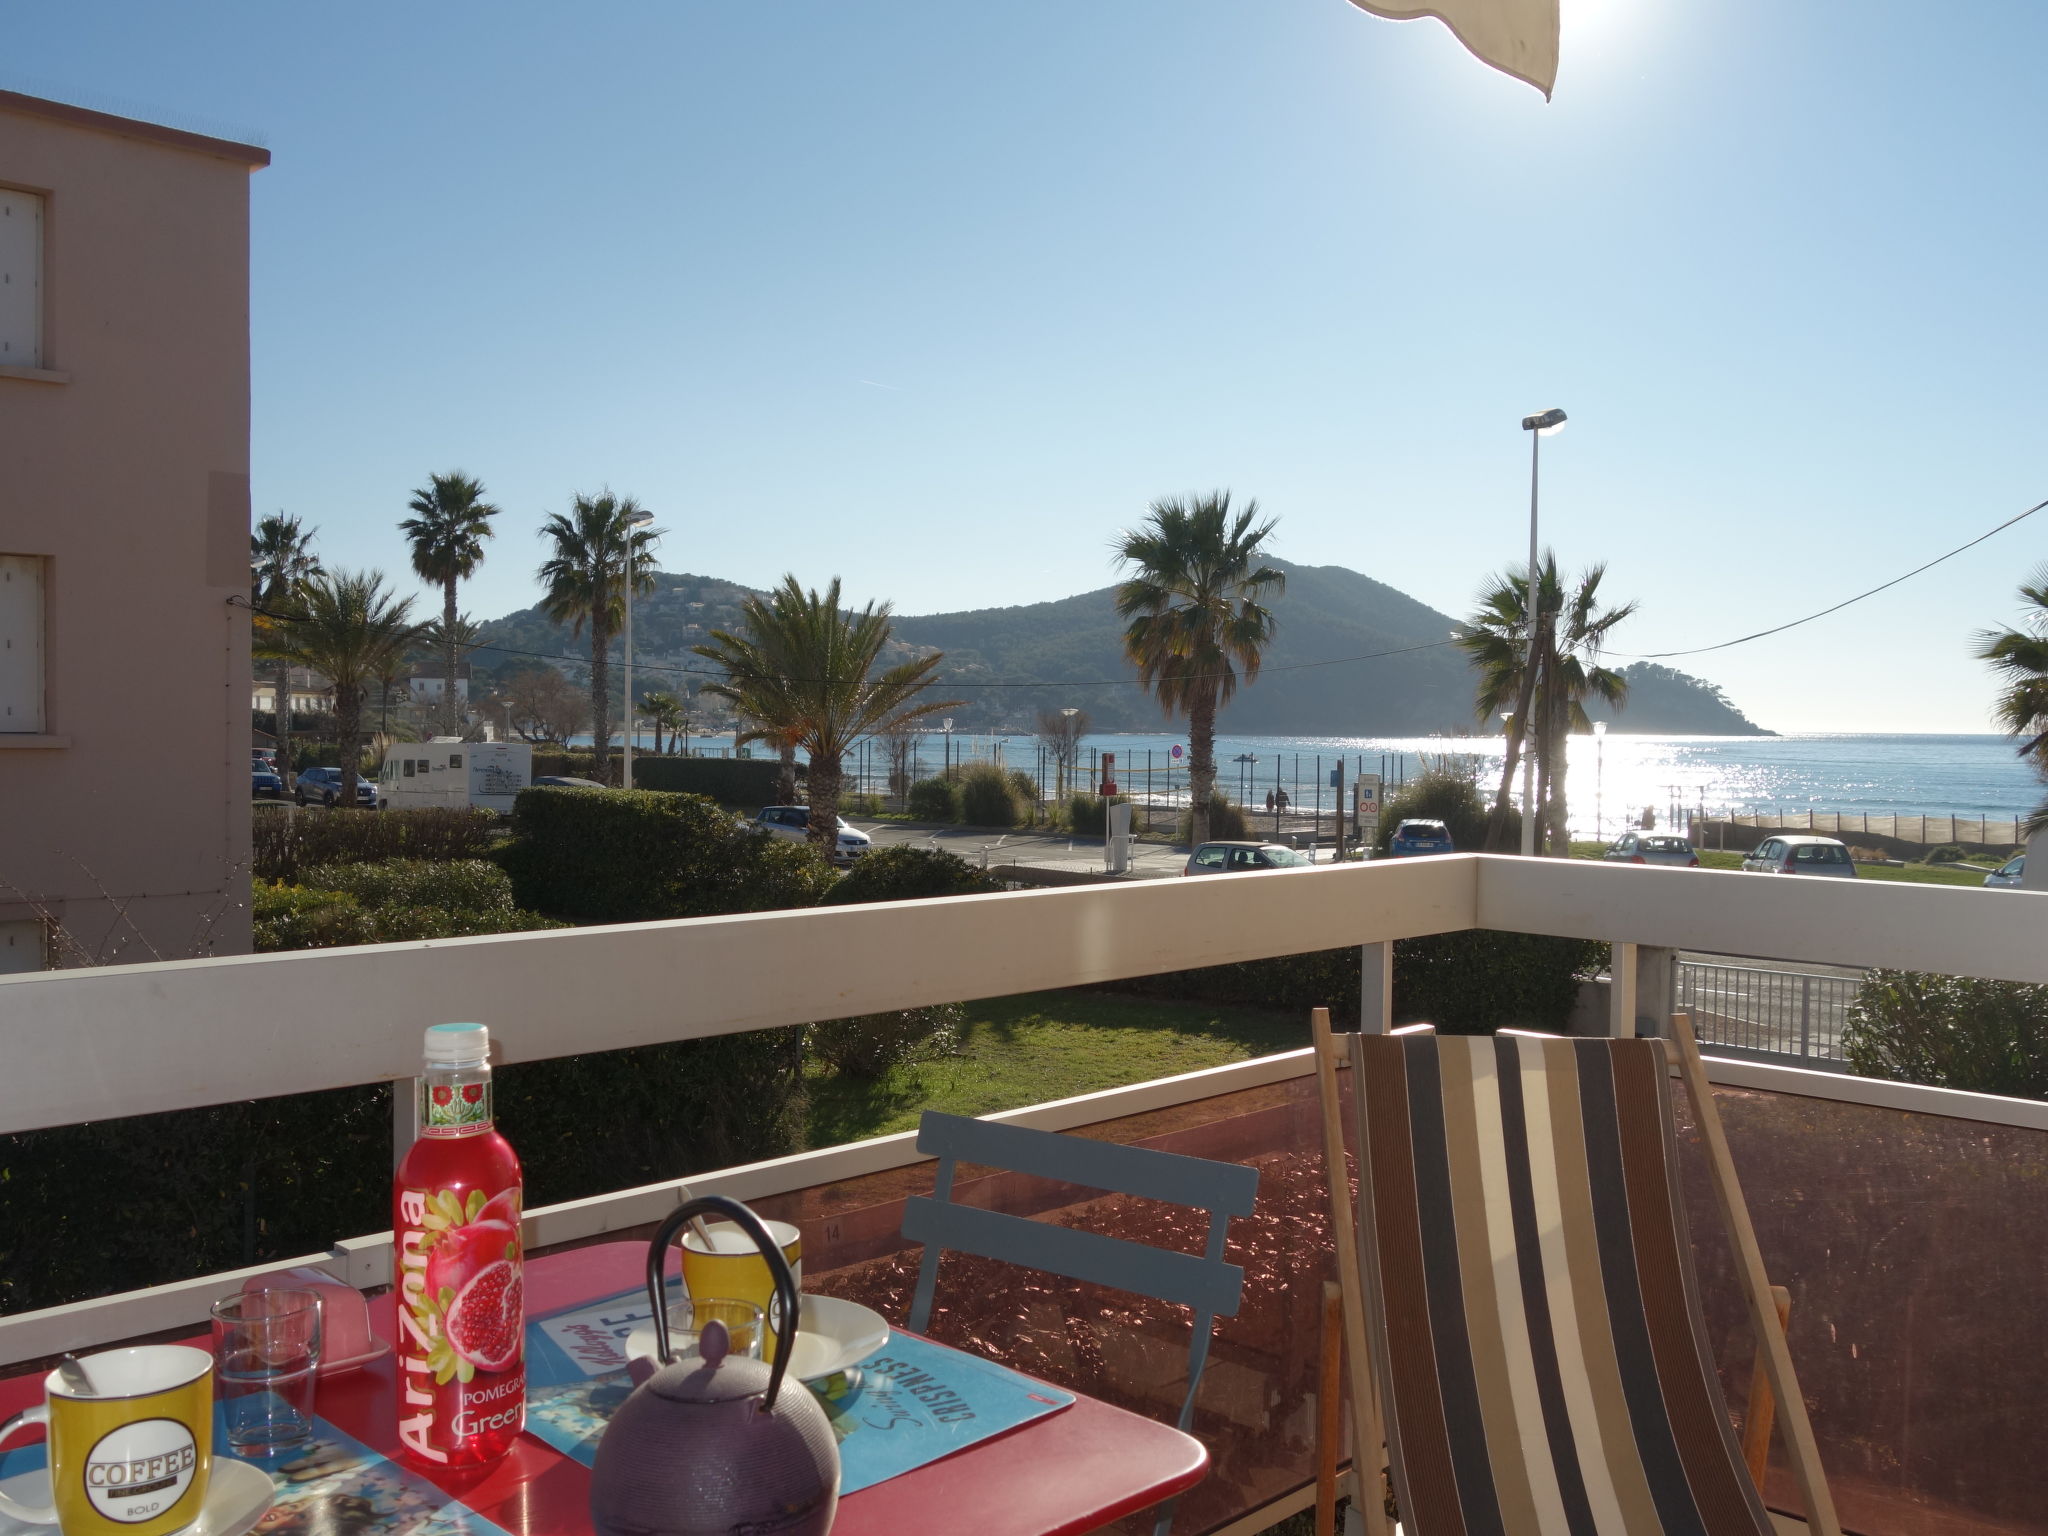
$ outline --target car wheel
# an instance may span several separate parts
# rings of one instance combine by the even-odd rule
[[[334,808],[336,801],[336,796],[331,792],[324,794],[323,803],[324,807],[329,809]]]

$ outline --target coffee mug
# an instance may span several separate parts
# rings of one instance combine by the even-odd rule
[[[212,1358],[205,1350],[180,1345],[153,1345],[114,1350],[81,1359],[96,1394],[75,1393],[55,1370],[44,1379],[45,1401],[0,1424],[0,1445],[27,1425],[45,1424],[52,1505],[30,1507],[0,1492],[0,1511],[31,1524],[60,1524],[65,1536],[165,1536],[197,1521],[204,1503],[211,1470],[213,1417]]]
[[[681,1272],[685,1288],[692,1298],[729,1298],[751,1303],[769,1315],[770,1331],[765,1341],[765,1357],[772,1361],[775,1355],[774,1276],[753,1241],[735,1222],[710,1222],[705,1227],[709,1248],[695,1229],[686,1229],[681,1236]],[[802,1282],[800,1230],[794,1225],[779,1221],[762,1222],[788,1262],[799,1290]]]

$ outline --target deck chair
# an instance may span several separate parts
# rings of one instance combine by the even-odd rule
[[[1360,1146],[1355,1265],[1340,1265],[1340,1279],[1362,1288],[1364,1332],[1346,1340],[1371,1365],[1370,1386],[1354,1385],[1354,1464],[1378,1469],[1380,1419],[1404,1536],[1771,1536],[1776,1527],[1735,1439],[1707,1342],[1677,1179],[1669,1068],[1676,1063],[1690,1093],[1791,1464],[1816,1536],[1841,1535],[1732,1161],[1687,1019],[1677,1017],[1671,1039],[1570,1039],[1504,1031],[1493,1037],[1437,1037],[1427,1026],[1388,1034],[1333,1036],[1317,1021],[1326,1115],[1336,1101],[1334,1059],[1348,1057]],[[1391,1528],[1368,1495],[1368,1530]]]
[[[1189,1429],[1216,1316],[1235,1316],[1242,1291],[1243,1271],[1223,1260],[1229,1219],[1253,1212],[1259,1171],[1251,1167],[929,1111],[921,1115],[918,1149],[939,1159],[934,1197],[907,1199],[901,1229],[904,1236],[925,1245],[908,1327],[922,1333],[928,1325],[942,1250],[952,1249],[1186,1306],[1193,1310],[1187,1388],[1176,1424],[1183,1431]],[[1202,1209],[1210,1215],[1205,1252],[1201,1257],[953,1202],[952,1191],[957,1164],[963,1162]],[[1171,1502],[1158,1517],[1155,1532],[1164,1534],[1173,1519]]]

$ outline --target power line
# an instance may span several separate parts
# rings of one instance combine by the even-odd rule
[[[1707,646],[1656,653],[1609,652],[1609,654],[1637,659],[1663,659],[1702,654],[1736,646],[1783,632],[1817,620],[1898,585],[1978,545],[2048,507],[2048,500],[2044,500],[1971,540],[1893,579],[1805,617],[1737,638]]]

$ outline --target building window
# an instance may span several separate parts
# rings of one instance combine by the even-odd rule
[[[43,368],[41,282],[43,243],[43,197],[0,187],[0,366],[34,369]]]
[[[39,919],[0,921],[0,975],[39,971],[47,968],[45,927]]]
[[[44,729],[44,610],[45,562],[42,557],[0,554],[0,733],[42,733]]]

